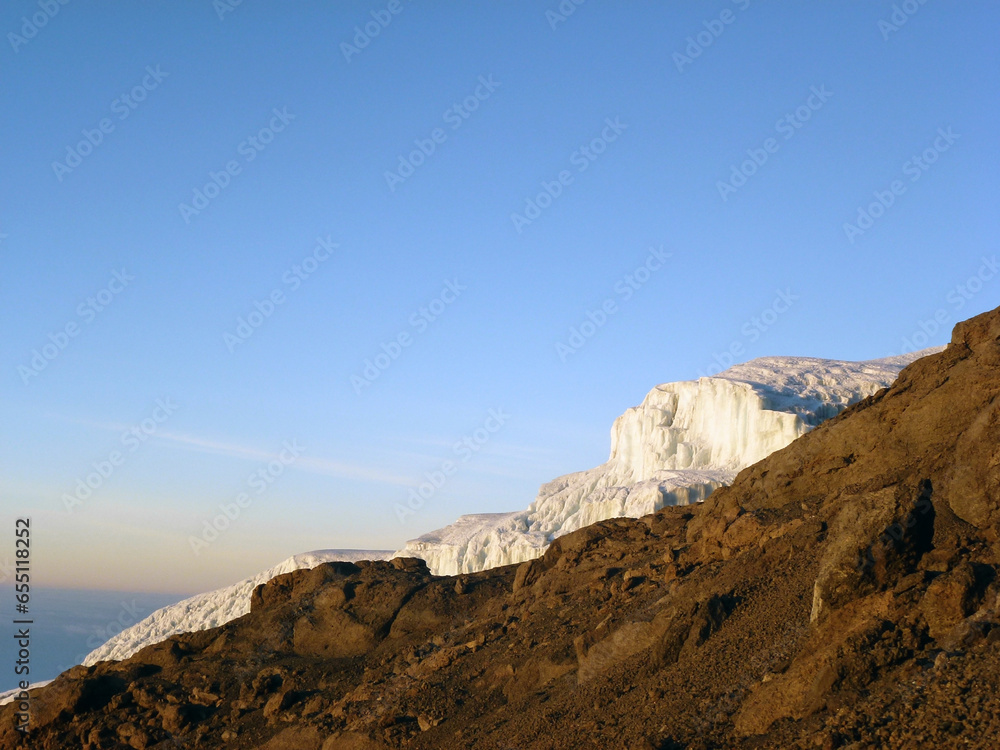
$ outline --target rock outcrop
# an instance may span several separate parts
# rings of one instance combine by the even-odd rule
[[[197,631],[217,627],[249,612],[251,596],[255,588],[277,576],[304,568],[311,568],[326,562],[388,559],[393,556],[392,551],[370,550],[331,549],[313,551],[295,555],[256,575],[229,586],[197,595],[157,610],[139,622],[117,634],[85,657],[83,664],[89,666],[100,661],[125,659],[145,647],[178,633]]]

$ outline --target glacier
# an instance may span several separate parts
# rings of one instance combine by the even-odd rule
[[[277,576],[304,568],[311,568],[326,562],[342,561],[355,562],[362,560],[385,560],[394,556],[391,550],[358,550],[330,549],[313,551],[292,556],[275,566],[230,586],[197,595],[172,605],[157,610],[144,619],[119,633],[86,656],[82,663],[88,667],[100,661],[125,659],[147,646],[161,641],[177,633],[198,631],[217,627],[250,612],[251,595],[255,588]]]
[[[656,386],[637,407],[628,409],[612,425],[609,461],[593,469],[562,476],[542,486],[534,502],[526,510],[508,513],[467,515],[452,524],[409,541],[396,555],[423,558],[435,575],[455,575],[529,560],[540,556],[555,537],[612,517],[639,517],[670,505],[686,505],[704,500],[712,491],[731,482],[739,471],[759,461],[847,407],[891,385],[905,365],[938,349],[930,349],[907,355],[857,362],[804,357],[765,357],[737,365],[717,375]]]
[[[802,357],[765,357],[735,366],[717,375],[655,386],[640,405],[629,409],[612,424],[610,459],[598,467],[562,476],[543,485],[533,503],[523,511],[463,515],[454,523],[411,540],[401,550],[320,550],[296,555],[259,574],[228,587],[201,594],[157,611],[87,655],[84,664],[123,659],[176,633],[203,630],[221,625],[247,613],[253,588],[277,575],[334,561],[384,560],[399,556],[423,558],[435,575],[456,575],[534,559],[557,537],[591,524],[614,517],[640,517],[670,505],[686,505],[702,501],[714,490],[731,482],[739,471],[762,459],[854,403],[891,385],[905,365],[940,348],[900,356],[858,362]]]

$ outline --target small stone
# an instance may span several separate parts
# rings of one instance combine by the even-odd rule
[[[427,731],[432,728],[438,726],[441,722],[441,720],[430,717],[425,714],[420,714],[417,719],[418,727],[419,725],[421,731]]]

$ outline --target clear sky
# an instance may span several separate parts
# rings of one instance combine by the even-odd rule
[[[32,516],[36,580],[53,586],[192,592],[230,583],[307,549],[391,548],[467,513],[523,509],[544,481],[606,460],[611,422],[657,383],[698,377],[731,362],[775,353],[864,360],[946,342],[953,322],[997,305],[998,41],[1000,6],[993,2],[883,2],[480,2],[185,2],[101,3],[13,0],[0,11],[3,135],[0,151],[0,319],[2,326],[0,485],[0,561],[12,558],[14,517]],[[412,489],[448,473],[416,512],[402,512]],[[204,525],[227,510],[233,519],[216,539]]]

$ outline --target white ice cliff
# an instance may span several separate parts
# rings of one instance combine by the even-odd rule
[[[890,385],[904,366],[926,354],[929,350],[899,357],[858,362],[796,357],[765,357],[732,367],[716,376],[656,386],[638,407],[629,409],[615,421],[611,431],[611,453],[608,462],[590,470],[566,475],[542,486],[535,501],[523,512],[463,516],[455,523],[408,542],[396,555],[422,557],[435,574],[454,575],[534,559],[555,537],[611,517],[647,515],[667,505],[684,505],[703,500],[715,489],[730,482],[740,470],[760,460],[852,404]]]
[[[385,550],[318,550],[293,556],[267,570],[230,586],[200,594],[156,611],[138,623],[124,630],[90,653],[83,661],[83,665],[91,665],[100,661],[125,659],[146,646],[159,642],[174,634],[204,630],[224,624],[249,612],[251,595],[257,586],[279,575],[303,568],[311,568],[326,562],[390,559],[394,554]]]

